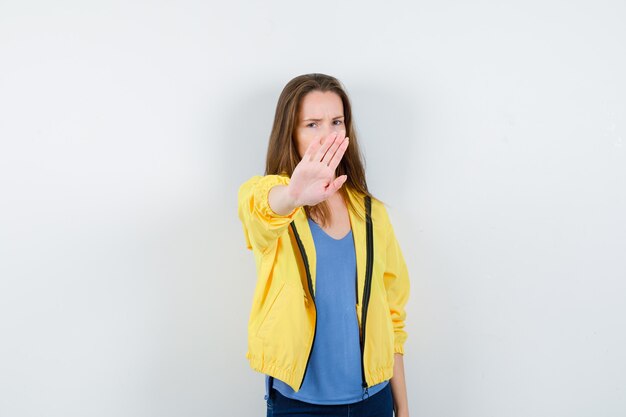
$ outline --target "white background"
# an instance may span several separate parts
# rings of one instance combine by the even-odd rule
[[[371,191],[386,202],[411,274],[405,362],[410,411],[413,417],[626,416],[626,54],[626,4],[622,1],[509,1],[351,2],[64,1],[0,1],[0,416],[128,417],[265,416],[263,376],[251,370],[245,357],[248,315],[256,278],[252,253],[247,251],[236,211],[237,188],[245,179],[263,172],[268,137],[278,95],[288,80],[309,71],[331,74],[343,81],[351,98]]]

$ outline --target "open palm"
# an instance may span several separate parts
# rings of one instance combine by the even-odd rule
[[[301,160],[295,168],[291,176],[289,186],[291,190],[291,195],[295,196],[298,206],[309,205],[315,205],[325,200],[335,193],[347,179],[347,175],[342,175],[334,179],[335,171],[347,148],[349,140],[343,133],[334,132],[327,136],[321,145],[318,140],[314,140],[308,147]]]

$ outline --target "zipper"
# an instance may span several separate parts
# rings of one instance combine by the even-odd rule
[[[369,397],[368,385],[365,378],[364,363],[365,327],[367,315],[367,308],[369,303],[371,288],[373,261],[373,228],[371,216],[371,200],[370,196],[365,196],[366,218],[366,246],[367,250],[366,267],[366,275],[363,299],[362,330],[360,334],[361,365],[362,377],[363,399]],[[316,335],[317,327],[317,313],[313,288],[308,259],[302,242],[295,226],[295,222],[291,222],[291,226],[300,252],[304,263],[309,291],[314,305],[316,319],[313,339],[308,355],[304,373],[299,388],[303,385]],[[355,285],[356,300],[358,305],[358,276],[356,276]]]
[[[366,381],[364,369],[364,356],[365,334],[367,314],[367,309],[370,297],[372,276],[373,258],[373,228],[371,216],[371,198],[367,195],[365,198],[366,216],[366,239],[367,247],[366,270],[366,278],[363,299],[363,303],[361,347],[361,359],[362,381],[362,387],[364,390],[362,400],[369,397],[368,385]],[[358,302],[358,295],[357,297],[357,304]]]
[[[291,222],[291,226],[299,248],[305,267],[309,292],[310,293],[315,311],[315,318],[316,316],[315,324],[313,340],[310,348],[305,367],[305,371],[303,375],[302,380],[300,384],[299,389],[300,390],[303,384],[308,367],[309,362],[316,335],[317,325],[317,313],[313,288],[309,265],[307,256],[305,251],[304,246],[296,229],[295,222]]]

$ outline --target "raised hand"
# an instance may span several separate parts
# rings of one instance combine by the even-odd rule
[[[333,132],[320,144],[318,140],[313,140],[305,152],[301,160],[293,171],[288,188],[296,206],[315,205],[327,199],[337,191],[347,179],[347,174],[335,178],[335,171],[348,146],[349,138],[342,132]]]

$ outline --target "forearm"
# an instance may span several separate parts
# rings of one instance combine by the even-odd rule
[[[394,367],[393,376],[390,380],[394,404],[395,417],[408,417],[409,415],[407,394],[404,370],[403,355],[400,353],[394,353]]]
[[[293,197],[291,196],[289,188],[287,185],[276,185],[270,189],[268,196],[268,202],[272,211],[279,215],[286,215],[292,212],[297,206],[295,201]]]
[[[269,204],[269,192],[276,188],[287,188],[289,181],[289,177],[278,175],[270,175],[262,176],[258,175],[250,178],[239,187],[238,194],[238,216],[242,223],[248,249],[254,249],[264,254],[287,229],[298,212],[296,208],[284,214],[277,214]],[[281,210],[280,206],[275,209]]]

